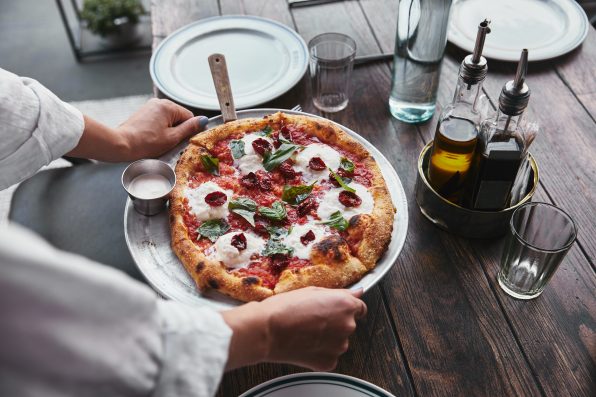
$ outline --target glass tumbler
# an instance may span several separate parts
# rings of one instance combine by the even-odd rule
[[[356,44],[354,40],[346,35],[338,33],[324,33],[315,37],[309,42],[310,62],[310,74],[312,86],[313,103],[320,110],[326,112],[337,112],[345,109],[348,103],[350,82],[356,50]]]
[[[510,223],[510,233],[507,238],[503,251],[500,271],[498,275],[498,281],[501,288],[510,296],[520,299],[532,299],[539,296],[576,239],[577,231],[576,225],[570,216],[562,210],[552,205],[545,203],[536,202],[526,204],[520,207],[513,213]]]

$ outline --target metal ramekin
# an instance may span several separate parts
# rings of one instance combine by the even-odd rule
[[[539,179],[537,163],[531,154],[528,155],[532,170],[530,174],[531,186],[522,200],[515,205],[500,211],[483,211],[471,210],[452,203],[438,194],[431,186],[426,177],[432,144],[432,140],[421,151],[418,161],[418,172],[416,184],[416,201],[423,215],[437,226],[449,232],[469,238],[492,238],[502,236],[507,230],[510,219],[515,209],[527,202],[531,201],[537,187]]]
[[[143,159],[131,163],[124,171],[122,175],[122,185],[131,199],[134,207],[136,211],[143,215],[150,216],[157,214],[166,208],[166,204],[169,198],[169,195],[173,189],[176,183],[176,176],[174,170],[166,163],[162,161],[154,159]],[[162,196],[150,199],[145,199],[134,196],[128,189],[133,179],[144,174],[158,174],[167,178],[171,185],[170,190]]]

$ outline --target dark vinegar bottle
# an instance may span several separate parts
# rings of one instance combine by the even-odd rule
[[[522,123],[522,118],[530,97],[530,90],[524,81],[527,68],[527,50],[523,50],[515,80],[507,82],[503,88],[499,100],[499,108],[495,118],[484,121],[481,126],[474,163],[470,172],[470,184],[466,198],[471,200],[466,205],[477,210],[490,210],[497,211],[506,208],[510,201],[510,194],[520,166],[525,157],[528,144],[524,135],[524,127]]]

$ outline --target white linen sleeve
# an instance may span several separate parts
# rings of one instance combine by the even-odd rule
[[[23,180],[32,175],[43,166],[60,157],[75,148],[79,141],[84,129],[84,119],[80,111],[61,100],[35,80],[28,78],[23,78],[0,68],[0,171],[0,190]]]
[[[206,308],[191,307],[176,302],[160,300],[151,289],[116,270],[95,263],[85,258],[57,250],[32,233],[16,226],[11,225],[0,228],[0,366],[0,396],[156,396],[200,397],[213,395],[224,371],[232,332],[219,313]]]

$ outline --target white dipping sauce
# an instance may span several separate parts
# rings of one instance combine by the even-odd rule
[[[128,190],[135,197],[143,199],[154,199],[165,195],[171,190],[172,186],[169,180],[165,177],[159,174],[143,174],[134,178],[129,185]]]

